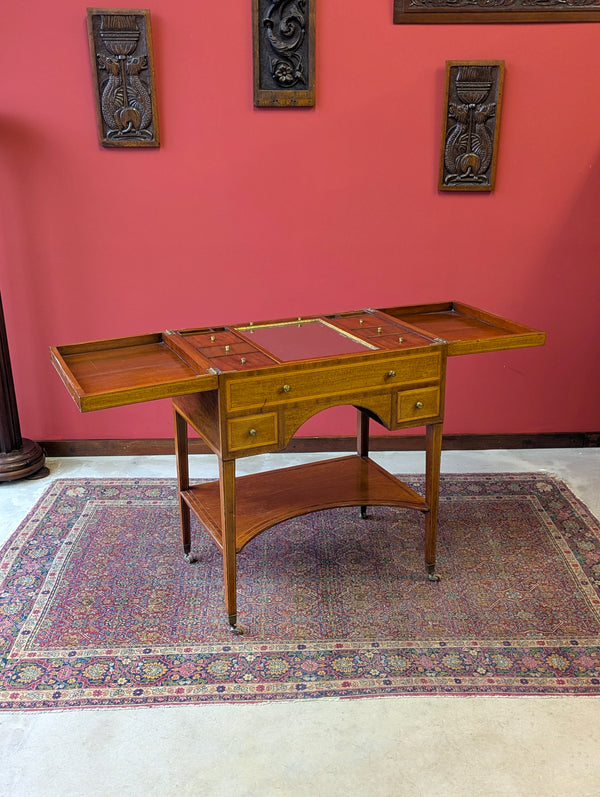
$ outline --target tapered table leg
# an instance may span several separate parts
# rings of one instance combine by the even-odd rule
[[[369,417],[368,413],[361,409],[357,409],[357,452],[360,457],[366,458],[369,454]],[[367,506],[361,506],[360,508],[361,518],[367,518]]]
[[[197,561],[191,555],[191,532],[190,509],[181,492],[189,488],[189,448],[187,422],[174,406],[174,435],[179,501],[181,524],[181,531],[184,554],[186,561],[191,562]]]
[[[429,509],[425,517],[425,561],[429,580],[439,581],[439,575],[435,574],[436,551],[440,473],[443,423],[427,425],[426,430],[426,499]]]
[[[235,460],[223,460],[219,457],[219,461],[222,543],[224,578],[225,604],[230,629],[235,633],[240,634],[244,631],[237,625],[236,574],[236,523],[235,500]]]

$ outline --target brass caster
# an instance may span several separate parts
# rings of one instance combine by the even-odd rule
[[[229,629],[233,634],[238,635],[243,635],[244,633],[243,627],[237,625],[237,614],[229,615],[228,619]]]

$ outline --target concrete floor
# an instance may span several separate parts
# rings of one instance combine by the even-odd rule
[[[0,795],[10,797],[52,797],[60,795],[189,795],[227,797],[283,795],[298,796],[381,795],[418,797],[435,793],[450,797],[600,796],[600,698],[571,697],[525,698],[410,697],[352,700],[322,700],[253,705],[219,705],[0,714]],[[600,516],[600,448],[530,451],[444,452],[442,466],[445,472],[543,471],[560,476],[596,515]],[[173,457],[49,459],[50,476],[44,480],[0,484],[0,542],[5,541],[52,479],[78,477],[172,477],[176,471]],[[423,472],[423,454],[385,452],[373,457],[395,473]],[[239,462],[238,473],[294,464],[323,457],[272,455]],[[217,465],[212,457],[191,457],[192,477],[214,477]]]

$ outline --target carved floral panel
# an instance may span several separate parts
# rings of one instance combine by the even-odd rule
[[[313,106],[315,102],[315,0],[253,0],[253,25],[254,105],[261,106],[287,107],[292,106]]]

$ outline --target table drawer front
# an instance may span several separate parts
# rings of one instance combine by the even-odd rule
[[[437,387],[428,387],[413,390],[400,392],[398,395],[398,422],[405,422],[437,417],[440,413],[440,389]]]
[[[227,421],[227,433],[228,447],[230,452],[262,447],[276,444],[278,439],[277,428],[277,413],[262,414],[242,417]]]
[[[441,352],[428,352],[421,355],[400,356],[381,360],[307,370],[282,370],[281,374],[260,376],[246,379],[233,379],[227,382],[227,410],[249,409],[338,395],[342,400],[344,394],[377,388],[388,387],[392,389],[400,385],[407,385],[440,378],[441,372]]]

